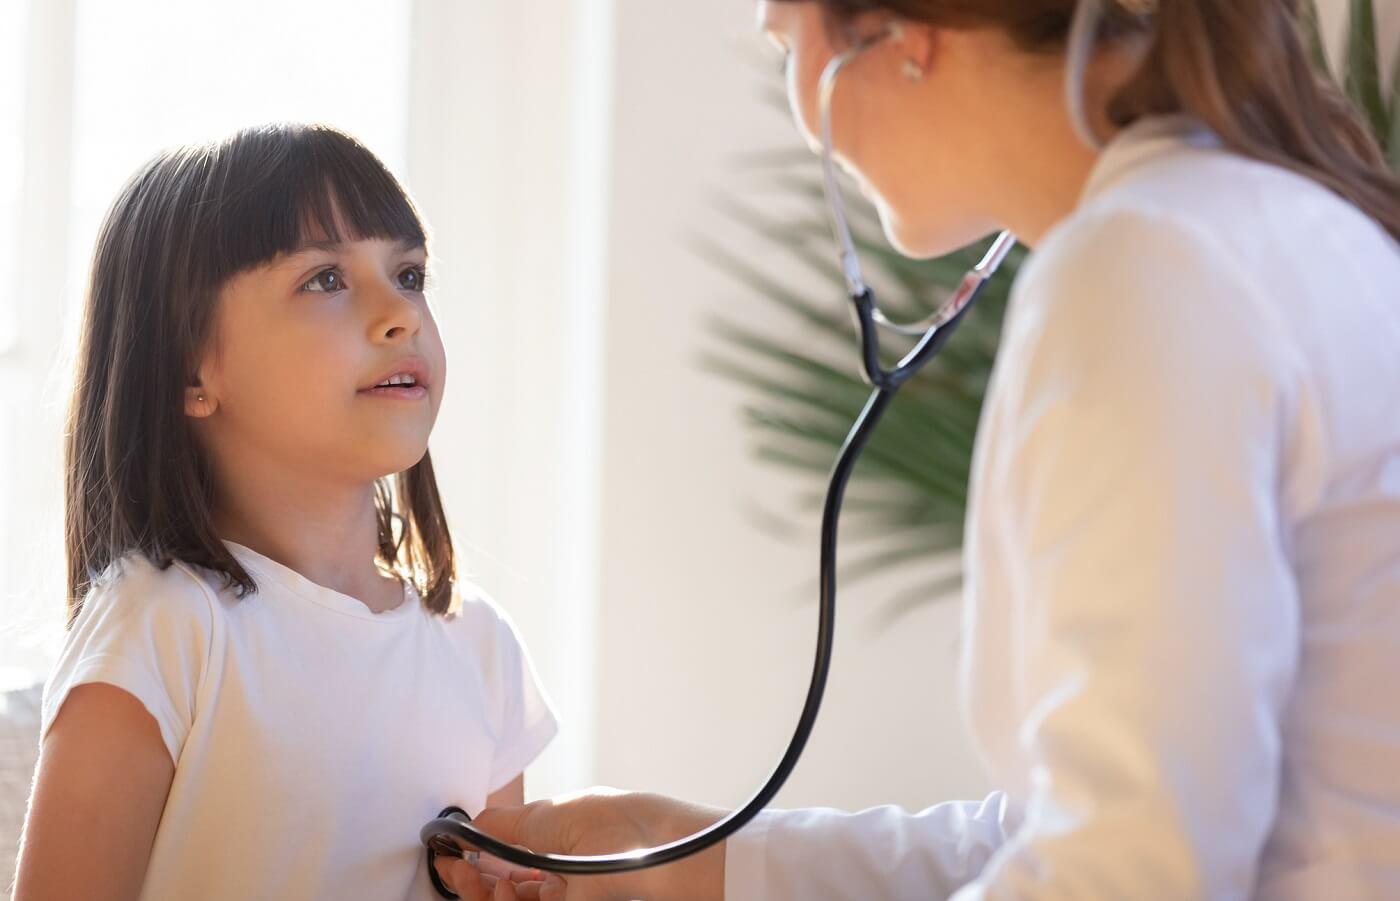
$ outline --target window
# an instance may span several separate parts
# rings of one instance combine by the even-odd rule
[[[26,50],[29,4],[28,0],[15,0],[6,6],[0,22],[0,273],[14,274],[19,250],[19,215],[24,137],[23,121]],[[16,300],[11,294],[0,295],[0,355],[12,347],[15,340],[14,312]]]

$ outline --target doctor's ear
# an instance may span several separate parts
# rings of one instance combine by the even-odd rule
[[[908,23],[901,20],[894,20],[889,24],[890,34],[889,39],[900,60],[901,74],[911,82],[921,82],[933,66],[937,32],[932,26],[922,23]]]

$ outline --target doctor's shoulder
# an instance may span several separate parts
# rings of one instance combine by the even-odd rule
[[[1242,320],[1261,312],[1283,267],[1300,265],[1319,248],[1307,246],[1306,230],[1293,223],[1270,222],[1269,209],[1278,201],[1295,216],[1333,223],[1342,222],[1379,232],[1378,227],[1319,185],[1293,173],[1222,152],[1198,152],[1150,161],[1103,188],[1048,232],[1029,259],[1015,288],[1038,313],[1093,328],[1134,318],[1139,326],[1160,322],[1163,318],[1205,314],[1217,316],[1232,307]]]
[[[1308,273],[1357,267],[1390,271],[1400,262],[1400,247],[1379,223],[1322,183],[1285,167],[1239,155],[1218,145],[1209,135],[1195,135],[1196,144],[1178,142],[1142,143],[1138,159],[1126,152],[1092,183],[1078,209],[1046,234],[1021,279],[1051,295],[1083,293],[1093,287],[1101,295],[1162,297],[1174,293],[1186,301],[1207,293],[1215,302],[1250,305],[1272,304],[1299,293]]]

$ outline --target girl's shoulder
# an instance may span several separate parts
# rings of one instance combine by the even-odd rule
[[[94,582],[83,602],[79,620],[88,614],[118,609],[130,613],[140,610],[145,618],[188,623],[192,625],[212,626],[220,603],[220,596],[227,593],[218,575],[175,559],[164,565],[157,564],[143,554],[133,552],[115,561]]]
[[[510,616],[491,594],[478,584],[468,580],[458,579],[454,587],[451,611],[442,618],[449,628],[457,632],[491,634],[500,628],[515,629]]]
[[[42,729],[46,733],[71,689],[86,682],[103,682],[121,689],[138,699],[157,722],[172,759],[176,760],[193,721],[196,701],[222,621],[217,594],[208,573],[177,561],[162,567],[140,554],[130,554],[113,563],[93,584],[73,622],[45,689],[42,711]]]
[[[523,642],[519,630],[510,614],[481,586],[470,581],[459,579],[454,589],[452,612],[442,618],[443,627],[455,644],[472,652],[478,659],[490,661],[515,658],[522,654]]]
[[[558,726],[553,706],[536,670],[532,657],[510,615],[480,585],[460,580],[455,591],[454,616],[446,621],[446,628],[454,631],[454,644],[474,657],[487,697],[492,698],[488,712],[498,742],[490,780],[492,786],[502,786],[522,772],[555,736]]]

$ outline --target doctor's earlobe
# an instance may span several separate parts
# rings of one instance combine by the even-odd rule
[[[926,67],[915,56],[909,55],[904,58],[901,64],[901,74],[909,81],[915,83],[922,81],[926,74]],[[886,25],[885,39],[898,43],[904,41],[908,34],[905,23],[899,20],[892,20]]]

